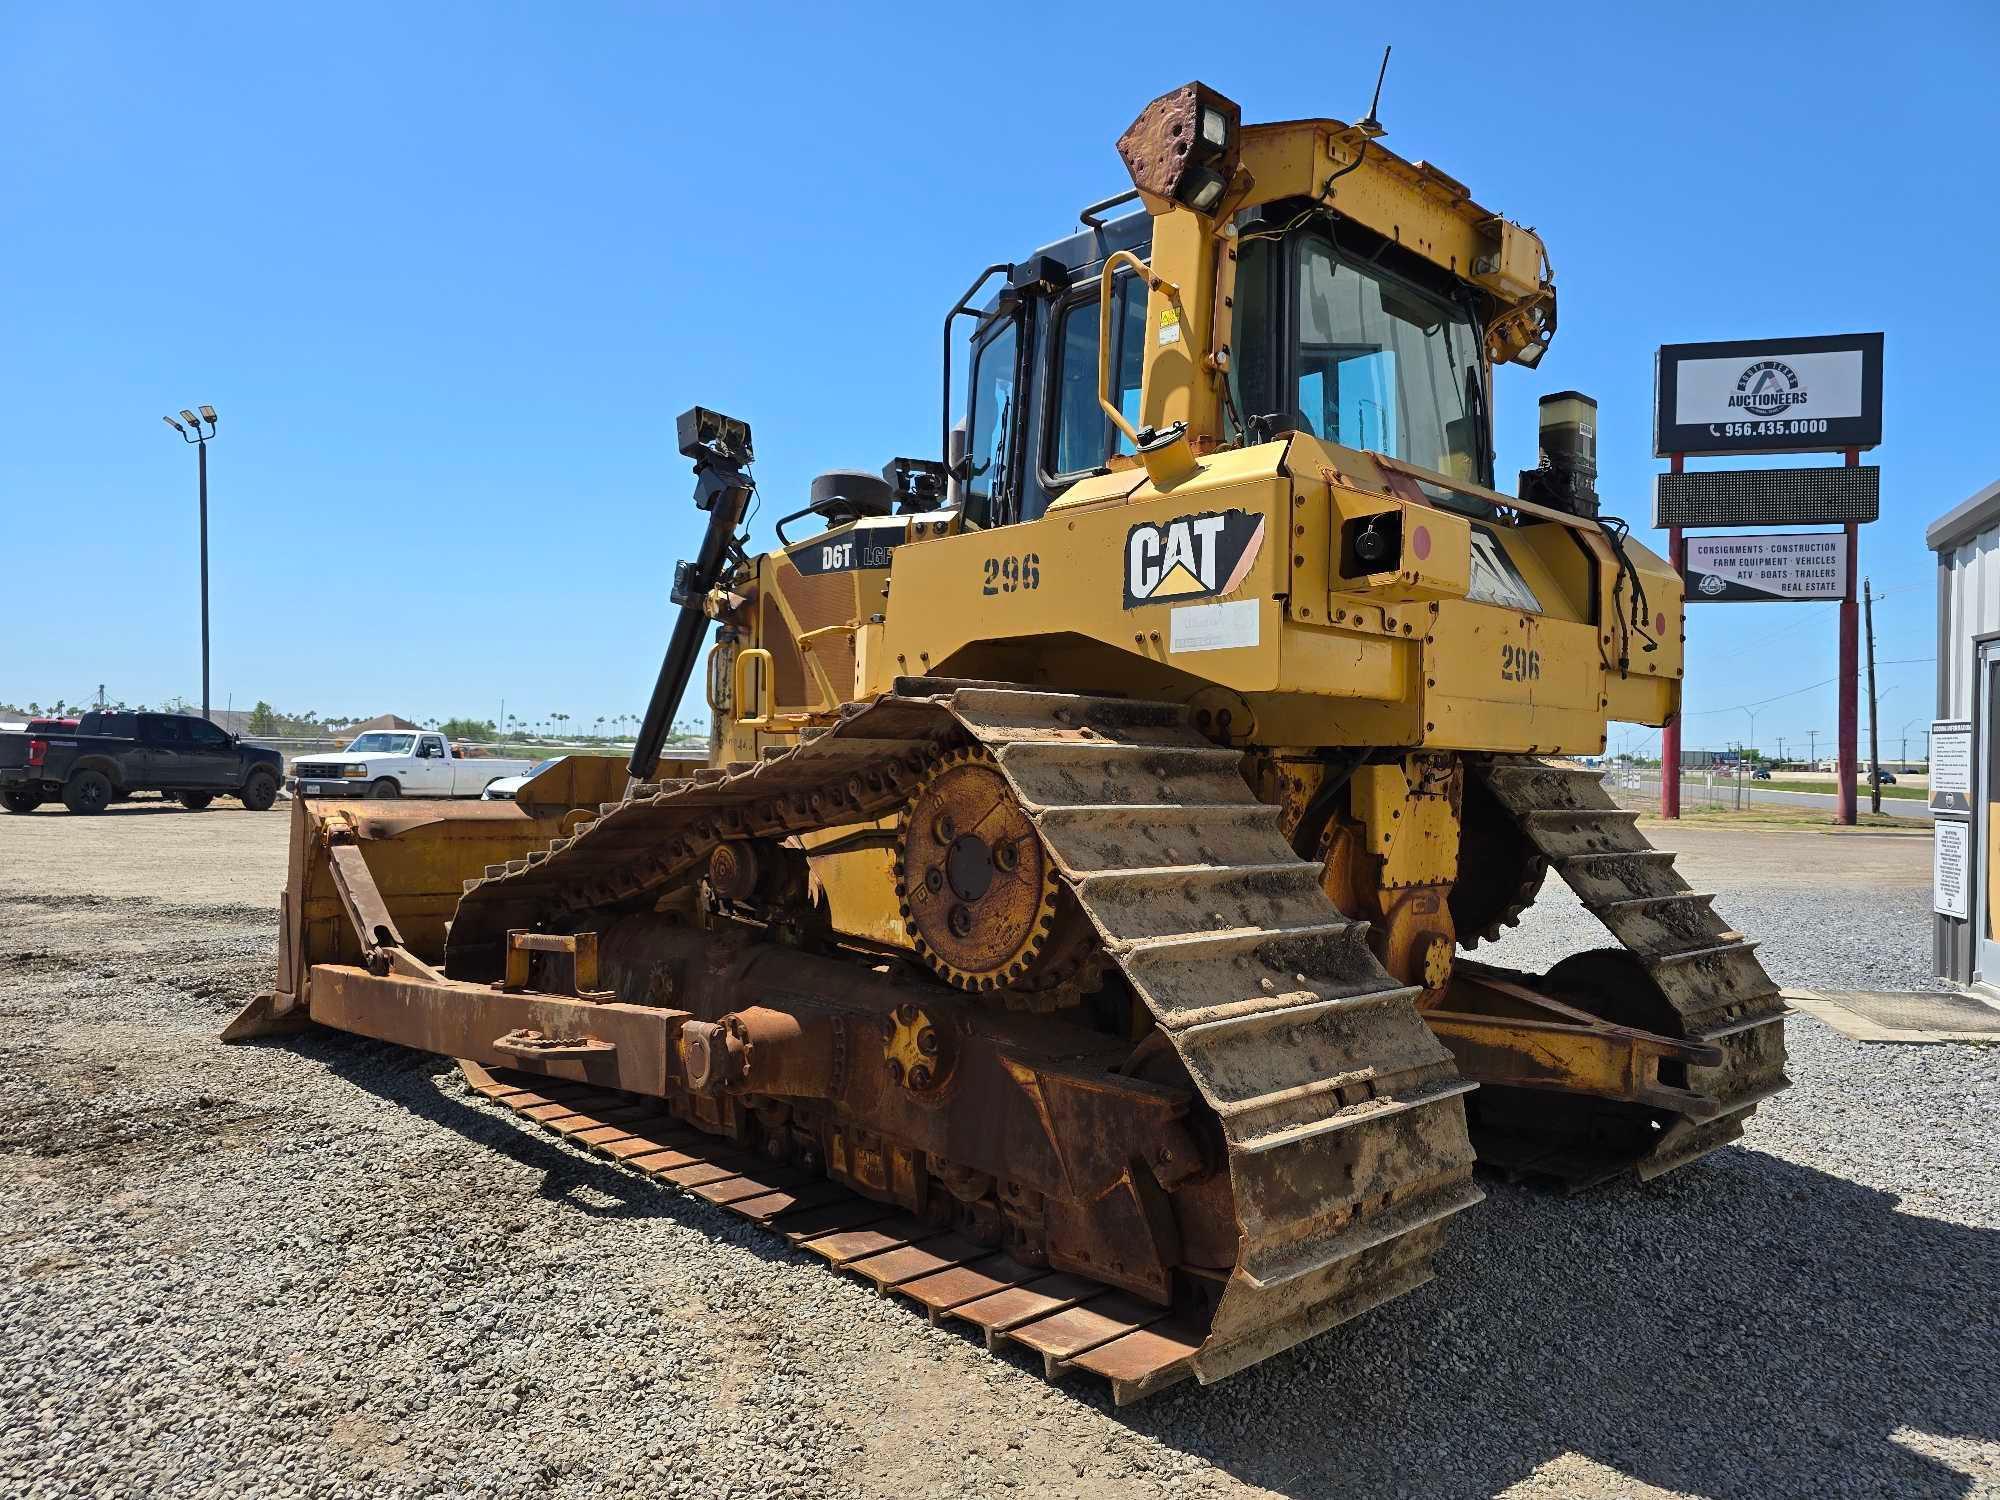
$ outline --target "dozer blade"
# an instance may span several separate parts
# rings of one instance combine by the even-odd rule
[[[282,897],[277,971],[272,989],[256,997],[223,1029],[223,1041],[293,1033],[306,1024],[306,991],[314,964],[366,965],[379,952],[377,967],[422,975],[443,962],[446,928],[466,881],[544,847],[582,816],[582,807],[555,800],[580,795],[592,812],[611,787],[623,788],[623,765],[605,758],[592,758],[596,764],[564,770],[567,760],[522,788],[535,794],[532,811],[514,801],[428,800],[293,800],[290,825],[287,885]],[[383,926],[394,941],[381,943]]]

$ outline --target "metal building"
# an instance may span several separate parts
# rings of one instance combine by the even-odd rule
[[[2000,481],[1995,481],[1934,522],[1927,531],[1927,545],[1938,555],[1937,723],[1932,736],[1931,787],[1935,819],[1934,904],[1934,955],[1937,975],[1951,981],[2000,989],[2000,862],[1986,858],[2000,832],[2000,710]]]

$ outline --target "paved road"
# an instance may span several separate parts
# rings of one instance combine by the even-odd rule
[[[1745,798],[1754,802],[1834,810],[1837,798],[1831,793],[1811,793],[1772,789],[1750,782],[1742,787]],[[1918,821],[1929,821],[1932,816],[1925,799],[1892,797],[1885,795],[1882,800],[1883,814]],[[1710,790],[1687,780],[1683,785],[1683,807],[1691,809],[1711,802]],[[1713,790],[1713,798],[1734,806],[1735,785],[1719,783]],[[1660,783],[1654,778],[1638,782],[1626,789],[1657,797]],[[1868,799],[1865,791],[1859,798],[1859,806],[1867,811]]]

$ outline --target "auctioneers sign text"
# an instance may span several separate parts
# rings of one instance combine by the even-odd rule
[[[1867,334],[1663,345],[1656,364],[1656,456],[1831,451],[1873,448],[1881,439],[1883,334]]]

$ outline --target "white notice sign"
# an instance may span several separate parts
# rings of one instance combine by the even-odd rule
[[[1930,807],[1935,812],[1970,814],[1972,810],[1972,724],[1970,720],[1941,720],[1933,722],[1929,750],[1929,775]]]
[[[1253,598],[1216,604],[1173,608],[1170,618],[1170,651],[1187,652],[1254,647],[1260,643],[1260,600]]]
[[[1847,540],[1843,532],[1775,534],[1743,534],[1686,538],[1686,602],[1755,602],[1842,599],[1846,590]]]
[[[1968,871],[1970,840],[1970,823],[1965,821],[1941,818],[1934,823],[1934,909],[1936,913],[1963,920],[1968,918]]]

